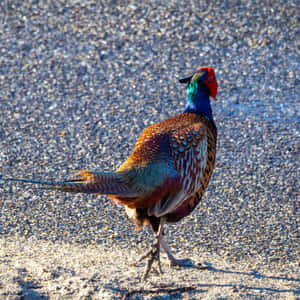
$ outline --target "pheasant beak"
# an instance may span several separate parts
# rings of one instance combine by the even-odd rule
[[[190,76],[185,78],[179,79],[180,84],[181,83],[189,83],[192,78],[192,76]]]

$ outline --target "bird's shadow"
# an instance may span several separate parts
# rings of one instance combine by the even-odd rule
[[[49,297],[38,292],[37,289],[41,288],[42,287],[38,285],[32,281],[24,280],[22,277],[18,276],[19,277],[15,278],[19,284],[21,288],[20,295],[18,296],[22,297],[19,299],[28,299],[45,300],[49,299]]]
[[[211,263],[206,262],[202,263],[207,267],[207,270],[214,272],[224,273],[231,274],[235,274],[253,277],[260,279],[261,278],[269,279],[282,280],[289,281],[300,282],[300,279],[298,278],[289,277],[279,276],[266,276],[262,274],[257,271],[253,270],[252,272],[234,271],[230,270],[225,270],[218,268],[213,267]]]
[[[207,270],[216,273],[234,274],[238,275],[247,276],[259,279],[263,279],[282,280],[290,282],[300,283],[300,279],[298,278],[289,277],[281,276],[266,276],[255,270],[248,272],[230,270],[226,270],[219,268],[217,268],[213,267],[211,263],[205,262],[203,263]],[[295,295],[300,295],[300,287],[298,290],[297,288],[293,289],[280,289],[265,287],[258,287],[239,284],[238,287],[241,288],[250,290],[265,291],[273,292],[278,293],[285,293],[289,292],[294,294]],[[219,284],[209,283],[207,284],[198,284],[199,287],[229,287],[236,288],[238,284]],[[197,268],[197,265],[194,266]]]
[[[300,295],[300,288],[283,289],[270,287],[266,287],[246,285],[242,284],[230,283],[221,284],[223,283],[195,283],[194,285],[185,287],[185,288],[190,289],[194,293],[202,293],[207,292],[208,289],[216,287],[221,288],[230,287],[235,290],[242,289],[250,291],[248,292],[255,291],[273,293],[292,293],[295,295]],[[189,264],[185,268],[193,268],[205,270],[215,273],[234,274],[242,276],[246,276],[259,279],[263,279],[282,280],[290,282],[299,283],[300,279],[291,277],[279,276],[266,276],[255,270],[248,272],[229,270],[213,267],[209,262],[204,262],[200,265],[198,264],[194,264],[191,260]],[[127,299],[126,294],[130,294],[137,293],[145,294],[153,291],[141,288],[143,289],[133,289],[128,291],[127,289],[120,290],[118,291],[125,296],[121,299]],[[167,286],[164,286],[156,291],[160,293],[168,288]],[[171,286],[174,288],[174,285]]]

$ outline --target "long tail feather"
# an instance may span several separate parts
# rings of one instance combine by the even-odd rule
[[[136,196],[136,193],[130,190],[123,177],[119,173],[101,172],[79,171],[70,178],[64,181],[44,181],[27,179],[9,178],[2,178],[2,180],[7,181],[11,181],[27,183],[43,185],[50,189],[61,190],[61,191],[79,193],[93,193],[115,195],[123,195],[128,197],[132,197]]]

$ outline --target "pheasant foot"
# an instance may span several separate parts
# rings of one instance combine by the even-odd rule
[[[186,259],[176,259],[171,252],[170,248],[164,240],[165,239],[161,238],[160,243],[162,247],[166,253],[169,259],[171,268],[172,267],[175,266],[185,267],[189,267],[201,269],[205,269],[209,268],[207,266],[203,266],[200,264],[195,265],[192,261],[192,260],[188,258]]]
[[[154,241],[152,245],[151,244],[151,249],[142,256],[139,258],[138,263],[148,257],[150,258],[147,261],[143,277],[144,282],[147,278],[149,273],[155,260],[157,260],[158,264],[159,272],[160,274],[164,273],[162,271],[160,260],[160,246],[162,237],[163,227],[165,220],[161,219],[160,223],[159,228]]]
[[[143,276],[143,277],[144,282],[147,278],[150,271],[155,260],[157,260],[158,263],[159,273],[163,273],[162,272],[160,261],[160,245],[158,237],[157,236],[154,242],[151,246],[151,249],[138,260],[140,261],[148,257],[149,257],[146,264],[145,270]]]

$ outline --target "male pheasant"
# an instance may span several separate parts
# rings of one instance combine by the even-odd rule
[[[164,249],[172,265],[185,265],[185,260],[179,260],[175,259],[163,238],[163,227],[165,223],[176,222],[191,213],[199,202],[211,178],[215,163],[217,136],[217,130],[213,119],[209,96],[216,97],[218,85],[216,79],[214,70],[208,67],[204,67],[195,72],[192,76],[179,80],[182,83],[187,83],[187,104],[183,113],[161,122],[150,126],[143,131],[136,144],[131,155],[115,172],[102,172],[80,171],[69,179],[61,182],[41,181],[9,178],[6,180],[20,181],[47,185],[51,188],[69,192],[106,194],[112,201],[124,205],[129,216],[138,227],[150,224],[156,236],[150,250],[142,258],[149,257],[143,278],[146,279],[154,261],[157,260],[160,272],[160,246]]]

